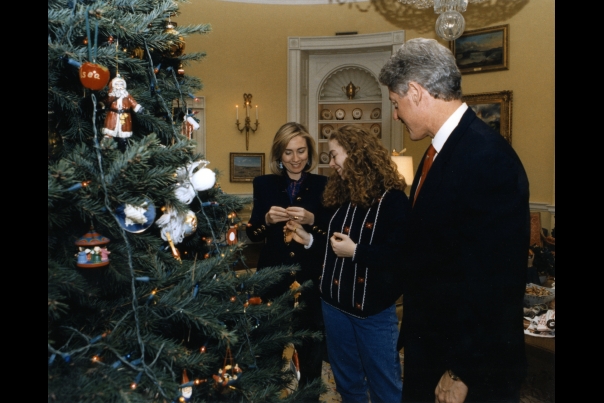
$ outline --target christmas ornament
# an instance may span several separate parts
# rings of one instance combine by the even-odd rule
[[[139,47],[133,49],[129,52],[131,57],[134,58],[141,59],[141,61],[144,57],[144,53],[145,55],[144,49],[143,49]]]
[[[182,263],[180,256],[180,252],[178,250],[175,246],[173,242],[169,232],[165,232],[166,238],[170,246],[172,253],[173,257]]]
[[[105,67],[95,63],[87,62],[83,62],[79,69],[79,74],[80,80],[83,86],[89,89],[94,90],[100,90],[106,86],[109,80],[110,76],[109,70]]]
[[[259,305],[263,302],[262,301],[261,297],[255,296],[257,297],[251,297],[244,303],[244,307],[246,308],[250,305]]]
[[[301,284],[296,281],[294,281],[290,286],[289,288],[293,291],[297,290],[300,286],[300,285]],[[301,294],[302,293],[298,292],[294,294],[294,307],[297,307],[298,305],[298,299]]]
[[[96,232],[91,225],[90,231],[85,234],[74,243],[78,246],[77,261],[76,266],[83,268],[96,268],[105,266],[109,264],[109,260],[108,256],[110,252],[108,251],[106,246],[110,241],[108,238]]]
[[[230,347],[227,345],[225,357],[223,367],[218,370],[218,374],[214,374],[212,377],[215,382],[215,387],[223,391],[225,386],[232,385],[238,378],[238,374],[242,374],[242,371],[236,363],[235,364],[231,352]]]
[[[170,34],[178,36],[178,41],[172,40],[168,40],[169,48],[167,54],[171,57],[177,57],[183,54],[185,46],[184,38],[180,34],[176,29],[177,23],[175,22],[169,21],[164,32]]]
[[[171,234],[172,239],[175,244],[181,243],[185,237],[194,234],[197,228],[197,219],[195,213],[190,210],[186,214],[179,213],[174,209],[168,207],[163,209],[164,213],[156,222],[156,225],[161,228],[161,238],[168,241],[167,233]]]
[[[300,368],[299,357],[296,349],[294,347],[294,351],[292,357],[292,363],[293,363],[296,376],[297,379],[299,382],[301,373],[300,372]]]
[[[109,92],[107,96],[103,101],[104,106],[108,109],[105,119],[102,133],[106,136],[114,137],[118,140],[119,148],[123,151],[126,145],[126,139],[132,136],[132,124],[131,111],[138,113],[142,112],[144,108],[136,102],[134,98],[127,92],[127,88],[126,81],[119,74],[109,83]]]
[[[187,401],[191,398],[193,389],[192,390],[192,386],[189,386],[181,388],[181,395],[185,400],[183,401]],[[189,383],[189,378],[188,378],[186,369],[183,369],[182,378],[182,384],[186,384]]]
[[[186,115],[182,126],[181,133],[187,137],[188,139],[192,139],[192,135],[193,131],[198,130],[200,126],[196,119],[191,115]]]
[[[197,191],[204,191],[209,189],[213,187],[215,183],[216,177],[215,172],[207,168],[203,167],[196,171],[190,179],[193,186]]]
[[[232,245],[236,244],[238,239],[237,234],[237,230],[235,226],[230,226],[229,230],[227,231],[226,240],[226,241],[228,245]]]
[[[203,191],[212,188],[215,183],[216,174],[211,170],[204,167],[210,162],[203,160],[188,164],[186,167],[179,167],[176,172],[177,183],[175,191],[176,198],[186,204],[190,204],[194,197],[195,197],[196,191]],[[203,164],[201,168],[198,167]]]
[[[187,237],[192,235],[196,232],[198,223],[196,214],[191,210],[190,210],[186,213],[185,218],[183,224],[184,232],[184,236]]]
[[[128,232],[139,233],[144,231],[151,226],[155,218],[156,214],[155,206],[149,199],[145,199],[141,206],[136,206],[129,204],[124,204],[117,207],[115,211],[115,215],[119,222],[120,226]]]
[[[175,188],[175,194],[177,199],[182,202],[186,204],[190,204],[194,198],[196,194],[195,190],[191,184],[188,184],[180,185]]]
[[[182,63],[180,63],[177,70],[177,74],[181,76],[184,75],[185,72]]]
[[[63,143],[62,137],[57,133],[56,128],[57,123],[56,122],[54,112],[49,110],[48,113],[48,158],[53,157],[58,155],[62,149]]]

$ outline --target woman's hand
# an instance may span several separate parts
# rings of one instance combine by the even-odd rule
[[[293,220],[302,224],[306,224],[310,225],[314,224],[314,218],[315,220],[314,214],[308,211],[301,207],[290,206],[286,209],[288,216],[289,214],[289,219]]]
[[[273,224],[286,221],[290,219],[290,216],[286,209],[278,206],[271,206],[270,210],[266,213],[265,218],[266,223],[270,225]]]
[[[354,254],[356,248],[356,244],[352,241],[348,235],[337,232],[334,232],[333,236],[330,239],[330,243],[333,250],[337,257],[352,257]]]
[[[298,221],[288,220],[285,226],[285,230],[291,231],[293,234],[293,240],[303,245],[307,246],[310,242],[311,237],[309,233],[302,227]]]

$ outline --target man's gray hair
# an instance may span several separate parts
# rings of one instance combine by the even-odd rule
[[[415,38],[404,43],[392,56],[382,68],[378,78],[381,84],[387,86],[389,90],[403,96],[407,93],[411,81],[416,82],[426,89],[434,98],[449,101],[456,99],[461,99],[462,94],[461,87],[461,73],[458,68],[453,54],[450,50],[433,39]]]

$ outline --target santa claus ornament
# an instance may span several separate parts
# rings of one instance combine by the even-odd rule
[[[109,84],[109,92],[103,103],[107,111],[102,132],[105,136],[112,137],[118,141],[118,148],[124,152],[127,143],[127,139],[132,136],[132,119],[131,115],[132,111],[138,113],[142,112],[144,108],[128,93],[126,81],[118,74]]]

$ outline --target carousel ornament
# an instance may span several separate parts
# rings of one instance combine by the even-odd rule
[[[77,261],[76,266],[82,268],[96,268],[105,266],[109,264],[109,252],[106,246],[110,241],[108,238],[96,232],[91,225],[90,231],[85,234],[74,243],[78,246]]]

